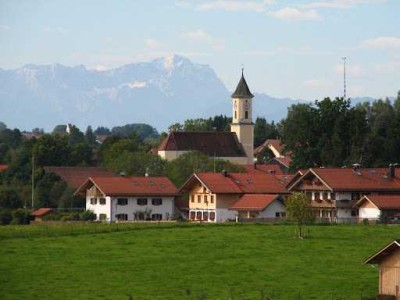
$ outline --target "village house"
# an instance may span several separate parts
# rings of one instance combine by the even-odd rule
[[[281,177],[273,174],[257,173],[229,173],[225,171],[221,173],[196,173],[192,175],[180,189],[180,192],[188,195],[188,200],[189,220],[195,221],[218,222],[224,222],[230,220],[235,220],[237,216],[246,217],[281,217],[285,216],[285,210],[282,204],[284,196],[288,194],[285,188],[287,177],[281,175]],[[271,197],[264,197],[265,193],[271,195]],[[255,196],[248,196],[250,194]]]
[[[273,164],[279,166],[282,171],[286,174],[290,173],[289,172],[290,165],[292,161],[290,153],[284,155],[284,146],[281,141],[282,140],[276,139],[267,139],[259,146],[254,150],[254,154],[255,158],[259,161],[265,162],[269,164]],[[265,155],[266,150],[270,152],[270,155]]]
[[[397,222],[400,217],[400,194],[398,195],[367,195],[361,198],[354,206],[359,212],[359,218],[362,220],[366,220],[375,222],[380,221],[384,223],[393,222]]]
[[[175,159],[181,155],[190,151],[198,151],[212,157],[231,161],[231,162],[243,165],[249,164],[253,164],[254,158],[254,124],[252,118],[252,101],[253,95],[250,91],[247,84],[242,71],[242,75],[235,91],[231,96],[232,100],[232,115],[231,132],[170,132],[168,136],[164,139],[157,150],[158,155],[164,159],[169,160]]]
[[[127,221],[150,220],[171,220],[174,216],[174,200],[178,193],[177,189],[171,181],[165,177],[90,177],[76,190],[75,195],[80,194],[86,195],[86,209],[93,211],[96,215],[96,220],[103,221]]]
[[[298,175],[289,183],[287,187],[290,192],[297,191],[305,192],[307,196],[311,199],[311,204],[315,212],[317,218],[338,222],[343,221],[356,221],[359,217],[359,208],[354,206],[364,195],[389,195],[400,194],[400,178],[396,175],[394,167],[386,168],[361,168],[357,165],[353,168],[314,168],[310,169],[300,176]]]
[[[387,296],[383,299],[400,299],[400,240],[395,240],[380,250],[365,261],[366,265],[367,264],[379,265],[379,294],[383,296],[383,295]],[[393,298],[389,298],[390,295]]]

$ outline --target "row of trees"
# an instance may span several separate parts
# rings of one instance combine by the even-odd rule
[[[289,107],[287,118],[279,123],[280,135],[285,146],[287,153],[291,153],[293,160],[292,169],[320,166],[346,166],[357,163],[370,167],[386,166],[390,163],[398,162],[400,158],[400,92],[393,104],[389,99],[375,101],[371,103],[362,103],[352,107],[349,100],[338,98],[334,100],[327,98],[321,101],[317,101],[313,104],[299,104]]]

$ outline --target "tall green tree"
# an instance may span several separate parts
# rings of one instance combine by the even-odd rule
[[[315,216],[312,210],[311,200],[306,197],[305,193],[299,192],[294,192],[289,196],[285,202],[286,211],[289,219],[293,221],[297,224],[297,233],[299,238],[304,238],[305,236],[304,230],[304,226],[311,223],[315,221]]]

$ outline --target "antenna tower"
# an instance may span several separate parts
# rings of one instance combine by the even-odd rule
[[[347,57],[342,57],[343,61],[343,71],[344,87],[344,100],[346,100],[346,61]]]

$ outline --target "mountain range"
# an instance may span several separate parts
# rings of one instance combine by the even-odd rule
[[[34,128],[42,128],[46,131],[50,131],[58,124],[72,123],[84,131],[89,124],[94,128],[100,126],[111,127],[134,123],[146,123],[153,126],[160,131],[165,131],[171,124],[191,118],[206,118],[216,115],[232,115],[230,93],[212,69],[206,65],[196,64],[182,56],[174,55],[147,62],[143,62],[125,65],[117,68],[103,71],[90,70],[81,65],[73,67],[64,66],[59,64],[47,65],[28,65],[12,70],[0,70],[0,120],[9,127],[30,130]],[[265,117],[269,121],[278,121],[286,116],[288,106],[299,101],[286,98],[281,99],[271,97],[265,94],[254,93],[255,97],[253,111],[255,116]]]

